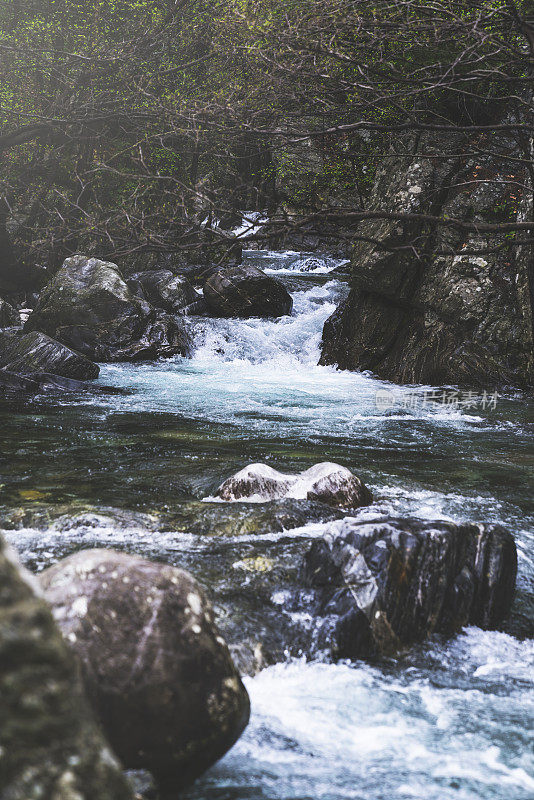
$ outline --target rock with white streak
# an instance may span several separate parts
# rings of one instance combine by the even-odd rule
[[[345,467],[329,462],[322,462],[298,474],[285,474],[274,469],[265,464],[251,464],[224,482],[219,488],[216,493],[219,498],[226,501],[234,501],[243,500],[263,502],[275,499],[289,498],[319,501],[331,506],[348,509],[368,505],[372,502],[372,494],[361,480]]]
[[[85,550],[71,556],[41,573],[41,584],[61,630],[80,660],[87,695],[109,739],[128,768],[150,770],[163,790],[178,790],[201,774],[233,745],[246,726],[249,716],[249,699],[225,642],[215,626],[212,608],[198,583],[187,573],[177,568],[109,550]]]
[[[191,305],[195,305],[203,300],[202,295],[195,290],[186,277],[174,274],[169,270],[151,270],[133,274],[127,282],[130,289],[134,295],[146,300],[156,308],[177,314],[184,313]]]
[[[499,525],[424,521],[412,518],[363,521],[347,518],[340,524],[335,522],[325,537],[313,543],[303,562],[303,583],[316,593],[316,616],[325,618],[319,638],[339,657],[352,658],[389,654],[436,633],[451,635],[470,623],[486,629],[498,628],[509,613],[514,594],[517,565],[517,555],[513,535]]]

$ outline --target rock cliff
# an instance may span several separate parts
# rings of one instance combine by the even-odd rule
[[[441,226],[414,216],[399,220],[373,219],[364,221],[359,227],[359,240],[353,248],[351,290],[347,299],[326,322],[323,334],[322,364],[335,364],[344,369],[371,370],[380,377],[397,382],[486,386],[507,385],[530,386],[534,383],[533,313],[534,259],[531,247],[515,247],[514,242],[492,232],[477,232],[449,224]],[[464,143],[458,138],[441,139],[433,133],[399,139],[377,174],[369,209],[403,214],[436,216],[471,223],[496,223],[524,219],[530,212],[527,189],[521,197],[524,180],[510,159],[519,155],[512,142],[501,142],[502,160],[484,157],[484,142],[480,142],[480,158],[463,155]],[[527,238],[524,231],[514,240]],[[477,149],[470,143],[470,154]]]

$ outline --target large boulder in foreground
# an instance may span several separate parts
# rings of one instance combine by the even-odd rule
[[[218,270],[207,279],[204,285],[204,296],[211,312],[216,315],[226,317],[276,317],[290,314],[292,310],[292,297],[281,282],[251,265],[240,265]]]
[[[212,609],[199,585],[188,573],[176,568],[109,550],[85,550],[71,556],[40,574],[41,584],[60,628],[80,660],[86,691],[109,739],[127,767],[149,769],[161,786],[177,790],[201,774],[233,745],[247,724],[249,716],[249,699],[226,645],[215,626]]]
[[[6,301],[0,298],[0,329],[3,328],[18,326],[21,324],[20,316],[17,310]]]
[[[351,473],[346,467],[323,461],[298,474],[284,474],[262,463],[249,465],[222,484],[215,495],[225,501],[249,500],[266,501],[284,498],[303,499],[322,502],[334,507],[345,508],[355,508],[372,503],[372,494],[359,478]]]
[[[189,308],[203,301],[202,295],[197,292],[186,277],[174,274],[169,270],[151,270],[133,274],[128,280],[128,286],[136,296],[146,300],[156,308],[164,310],[174,314],[187,313]]]
[[[324,642],[329,644],[337,656],[353,658],[393,653],[404,646],[423,639],[434,633],[453,634],[469,623],[486,629],[498,628],[509,612],[514,595],[517,566],[516,548],[512,535],[500,526],[493,524],[458,524],[407,519],[361,522],[349,518],[342,523],[334,523],[331,533],[313,543],[304,560],[303,577],[305,585],[316,590],[317,602],[316,613],[326,618],[321,635]]]
[[[37,330],[47,334],[95,361],[113,361],[147,359],[186,353],[188,349],[188,337],[182,323],[163,313],[157,314],[149,303],[133,295],[115,264],[80,255],[69,257],[40,294],[37,305],[25,325],[25,331]]]
[[[324,325],[321,364],[337,364],[341,369],[368,370],[396,383],[475,386],[486,389],[501,385],[534,386],[534,300],[531,246],[503,247],[503,235],[436,226],[409,215],[433,215],[469,223],[522,222],[532,218],[532,192],[525,189],[529,182],[527,169],[484,155],[484,150],[496,146],[496,132],[489,133],[494,145],[486,145],[482,138],[477,156],[458,158],[463,149],[473,154],[473,143],[456,136],[431,134],[399,136],[377,174],[368,210],[406,215],[405,219],[372,219],[361,222],[351,258],[351,292]],[[515,154],[516,145],[512,141],[501,142],[502,152]]]
[[[133,800],[133,794],[93,718],[84,695],[75,659],[57,627],[49,609],[35,591],[36,581],[20,567],[13,554],[0,539],[0,797],[5,800]]]
[[[41,373],[49,373],[63,377],[79,380],[85,380],[97,378],[99,374],[99,367],[87,358],[46,335],[36,331],[24,334],[19,331],[0,332],[0,368],[4,368],[13,373],[30,376]]]

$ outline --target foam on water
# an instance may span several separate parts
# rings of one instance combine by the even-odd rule
[[[114,399],[115,406],[136,410],[155,410],[179,412],[194,418],[240,424],[247,418],[252,428],[260,428],[265,433],[284,434],[310,437],[321,435],[346,437],[362,429],[380,439],[382,427],[390,442],[392,422],[398,429],[417,420],[431,420],[434,425],[469,427],[475,430],[488,428],[483,418],[440,403],[420,403],[413,407],[402,399],[412,397],[414,391],[405,387],[395,387],[395,406],[384,410],[377,406],[377,392],[390,390],[390,385],[363,373],[352,373],[318,365],[323,324],[347,289],[334,280],[326,284],[298,290],[293,294],[294,306],[293,314],[279,319],[204,319],[193,322],[194,353],[191,359],[178,358],[152,364],[102,365],[100,382],[135,390],[128,398]],[[421,398],[426,387],[418,387]]]
[[[322,286],[313,286],[293,295],[294,306],[292,315],[272,320],[256,318],[248,320],[218,320],[208,319],[196,324],[193,332],[195,343],[194,362],[211,363],[229,362],[236,365],[243,364],[247,366],[263,364],[266,368],[285,367],[295,370],[304,366],[315,366],[319,360],[321,332],[325,320],[336,309],[336,300],[340,293],[338,283],[332,282]]]
[[[335,258],[330,256],[311,253],[304,253],[293,251],[243,250],[243,257],[245,261],[265,270],[268,274],[289,275],[325,275],[337,270],[341,270],[349,264],[349,259]]]
[[[505,634],[485,632],[472,628],[448,644],[424,648],[409,661],[385,670],[366,665],[307,663],[301,660],[271,667],[245,682],[251,697],[253,711],[250,726],[233,750],[186,795],[189,800],[227,797],[284,799],[319,798],[323,800],[413,798],[436,800],[477,800],[496,797],[531,798],[534,788],[531,727],[534,699],[530,693],[534,660],[534,648],[531,642],[519,642]],[[421,658],[432,660],[432,674],[418,663]]]

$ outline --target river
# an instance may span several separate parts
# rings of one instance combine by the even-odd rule
[[[102,365],[98,391],[33,400],[16,408],[0,406],[2,432],[0,526],[30,568],[38,570],[82,546],[113,546],[187,566],[202,580],[212,537],[196,533],[194,519],[208,505],[214,515],[220,505],[206,501],[222,481],[249,462],[265,461],[283,471],[300,470],[325,459],[346,465],[368,484],[377,500],[360,515],[382,513],[457,520],[500,521],[514,532],[519,552],[518,590],[511,620],[504,631],[488,632],[470,627],[449,642],[436,638],[395,659],[372,663],[328,663],[325,659],[293,656],[245,680],[252,702],[251,724],[235,747],[185,794],[188,800],[390,800],[394,798],[530,800],[533,796],[534,647],[527,621],[534,615],[534,401],[518,391],[495,397],[492,388],[471,394],[448,387],[397,387],[365,374],[344,372],[318,365],[322,324],[348,290],[342,275],[332,271],[338,262],[302,254],[250,252],[245,257],[283,279],[294,298],[293,315],[276,320],[197,320],[192,323],[194,357],[139,364]],[[140,520],[180,519],[180,525],[138,529],[108,513],[111,508],[137,513]],[[320,535],[325,525],[316,522],[293,532],[299,539]],[[240,546],[226,533],[225,547]]]

